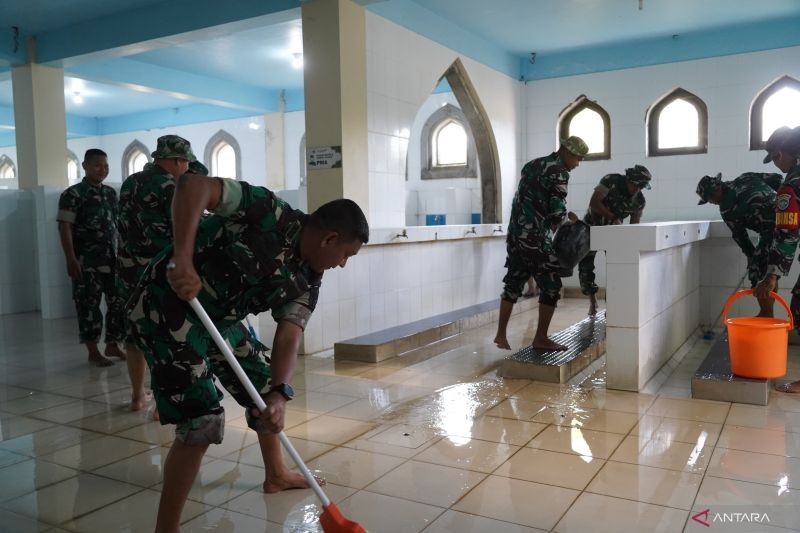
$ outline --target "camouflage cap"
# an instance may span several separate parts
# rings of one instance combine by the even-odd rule
[[[783,143],[787,137],[792,131],[788,126],[782,126],[773,131],[773,132],[767,140],[765,144],[765,150],[768,152],[763,161],[764,164],[771,162],[775,153],[779,152]]]
[[[168,159],[177,158],[187,159],[190,163],[196,161],[196,157],[192,151],[191,146],[189,141],[177,135],[166,135],[158,138],[157,143],[157,149],[150,155],[154,158]]]
[[[800,156],[800,126],[796,126],[784,135],[786,136],[781,138],[781,143],[778,149],[786,152],[790,155],[794,157]]]
[[[701,199],[698,203],[698,205],[706,204],[713,193],[722,183],[722,177],[720,172],[715,176],[703,176],[700,180],[697,186],[696,193]]]
[[[652,180],[652,176],[647,168],[638,164],[633,167],[626,169],[625,174],[628,180],[635,185],[639,186],[641,188],[651,189],[650,181]]]
[[[589,150],[588,146],[582,138],[575,136],[571,136],[561,140],[561,146],[563,147],[573,154],[580,157],[584,157],[588,154]]]
[[[197,160],[190,163],[188,168],[188,172],[194,174],[207,176],[209,173],[208,169],[203,163]]]

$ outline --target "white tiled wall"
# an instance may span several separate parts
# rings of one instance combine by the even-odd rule
[[[62,190],[39,187],[33,190],[36,208],[36,224],[37,246],[36,255],[38,262],[40,274],[38,279],[39,289],[40,306],[42,317],[46,319],[68,317],[76,314],[72,297],[71,282],[67,274],[63,252],[61,248],[56,219],[58,208],[58,201]]]
[[[33,195],[30,191],[0,190],[0,314],[6,314],[32,311],[39,308],[38,295],[38,284],[36,250],[36,214]]]

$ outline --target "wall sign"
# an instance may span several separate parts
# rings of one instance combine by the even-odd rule
[[[319,169],[342,168],[342,153],[341,146],[328,146],[326,147],[315,147],[307,149],[307,165],[309,169]]]

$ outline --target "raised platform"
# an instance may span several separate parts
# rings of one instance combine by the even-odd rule
[[[446,343],[452,341],[454,337],[465,331],[471,330],[497,321],[499,306],[498,300],[467,307],[446,313],[339,342],[334,344],[334,360],[344,360],[377,363],[391,358],[413,354],[418,355],[422,352],[433,354],[446,347]],[[520,299],[514,307],[513,314],[526,311],[538,307],[538,299],[534,298]]]
[[[553,341],[569,346],[567,351],[552,351],[536,350],[529,346],[506,358],[501,367],[501,376],[508,378],[519,378],[558,383],[565,383],[584,369],[605,352],[606,324],[605,311],[601,311],[596,316],[587,318],[550,336]]]
[[[769,398],[770,380],[745,378],[734,375],[731,371],[727,330],[723,330],[711,348],[708,354],[692,378],[691,387],[693,398],[760,405],[767,405]]]

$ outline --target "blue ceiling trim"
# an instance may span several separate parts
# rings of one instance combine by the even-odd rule
[[[14,111],[12,107],[8,106],[0,106],[0,126],[9,126],[13,127],[15,125],[14,118]]]
[[[800,17],[792,17],[772,21],[739,25],[713,30],[681,34],[676,37],[668,36],[560,52],[538,54],[534,65],[526,58],[521,59],[525,81],[570,76],[691,60],[752,52],[800,45]]]
[[[374,3],[367,6],[368,10],[382,17],[394,22],[457,52],[475,60],[515,79],[519,79],[520,75],[518,56],[505,50],[492,41],[460,27],[448,20],[410,0],[393,0],[389,2]]]
[[[173,127],[183,125],[209,122],[213,121],[248,117],[256,115],[246,110],[226,108],[201,104],[184,107],[143,112],[98,119],[98,135],[105,135],[128,132]]]
[[[0,27],[0,64],[6,65],[13,64],[25,64],[27,55],[26,50],[27,35],[21,32],[17,36],[12,27]]]
[[[289,90],[285,91],[285,112],[289,112],[300,111],[304,110],[304,91],[301,89],[297,90]]]
[[[231,82],[212,77],[183,72],[151,64],[124,58],[87,63],[68,68],[67,75],[138,89],[145,92],[155,90],[178,98],[210,105],[243,109],[253,114],[277,110],[278,91]]]
[[[66,129],[68,137],[77,137],[94,136],[99,135],[101,119],[93,117],[87,117],[68,114],[66,116]]]
[[[150,9],[136,8],[89,20],[37,35],[37,62],[44,63],[54,62],[85,55],[135,45],[130,51],[144,52],[156,44],[156,47],[181,41],[181,34],[264,16],[279,15],[275,19],[283,19],[286,11],[299,9],[301,0],[238,0],[222,4],[217,0],[173,0],[169,2],[162,2]],[[231,28],[217,28],[204,34],[210,39],[215,33],[230,32]],[[167,42],[153,43],[148,47],[144,42],[167,38]],[[253,25],[252,21],[235,26],[239,29]],[[297,12],[293,12],[291,18],[297,18]],[[265,20],[261,20],[257,25],[264,25]]]
[[[0,147],[4,147],[15,146],[16,142],[15,131],[11,130],[0,130]]]

